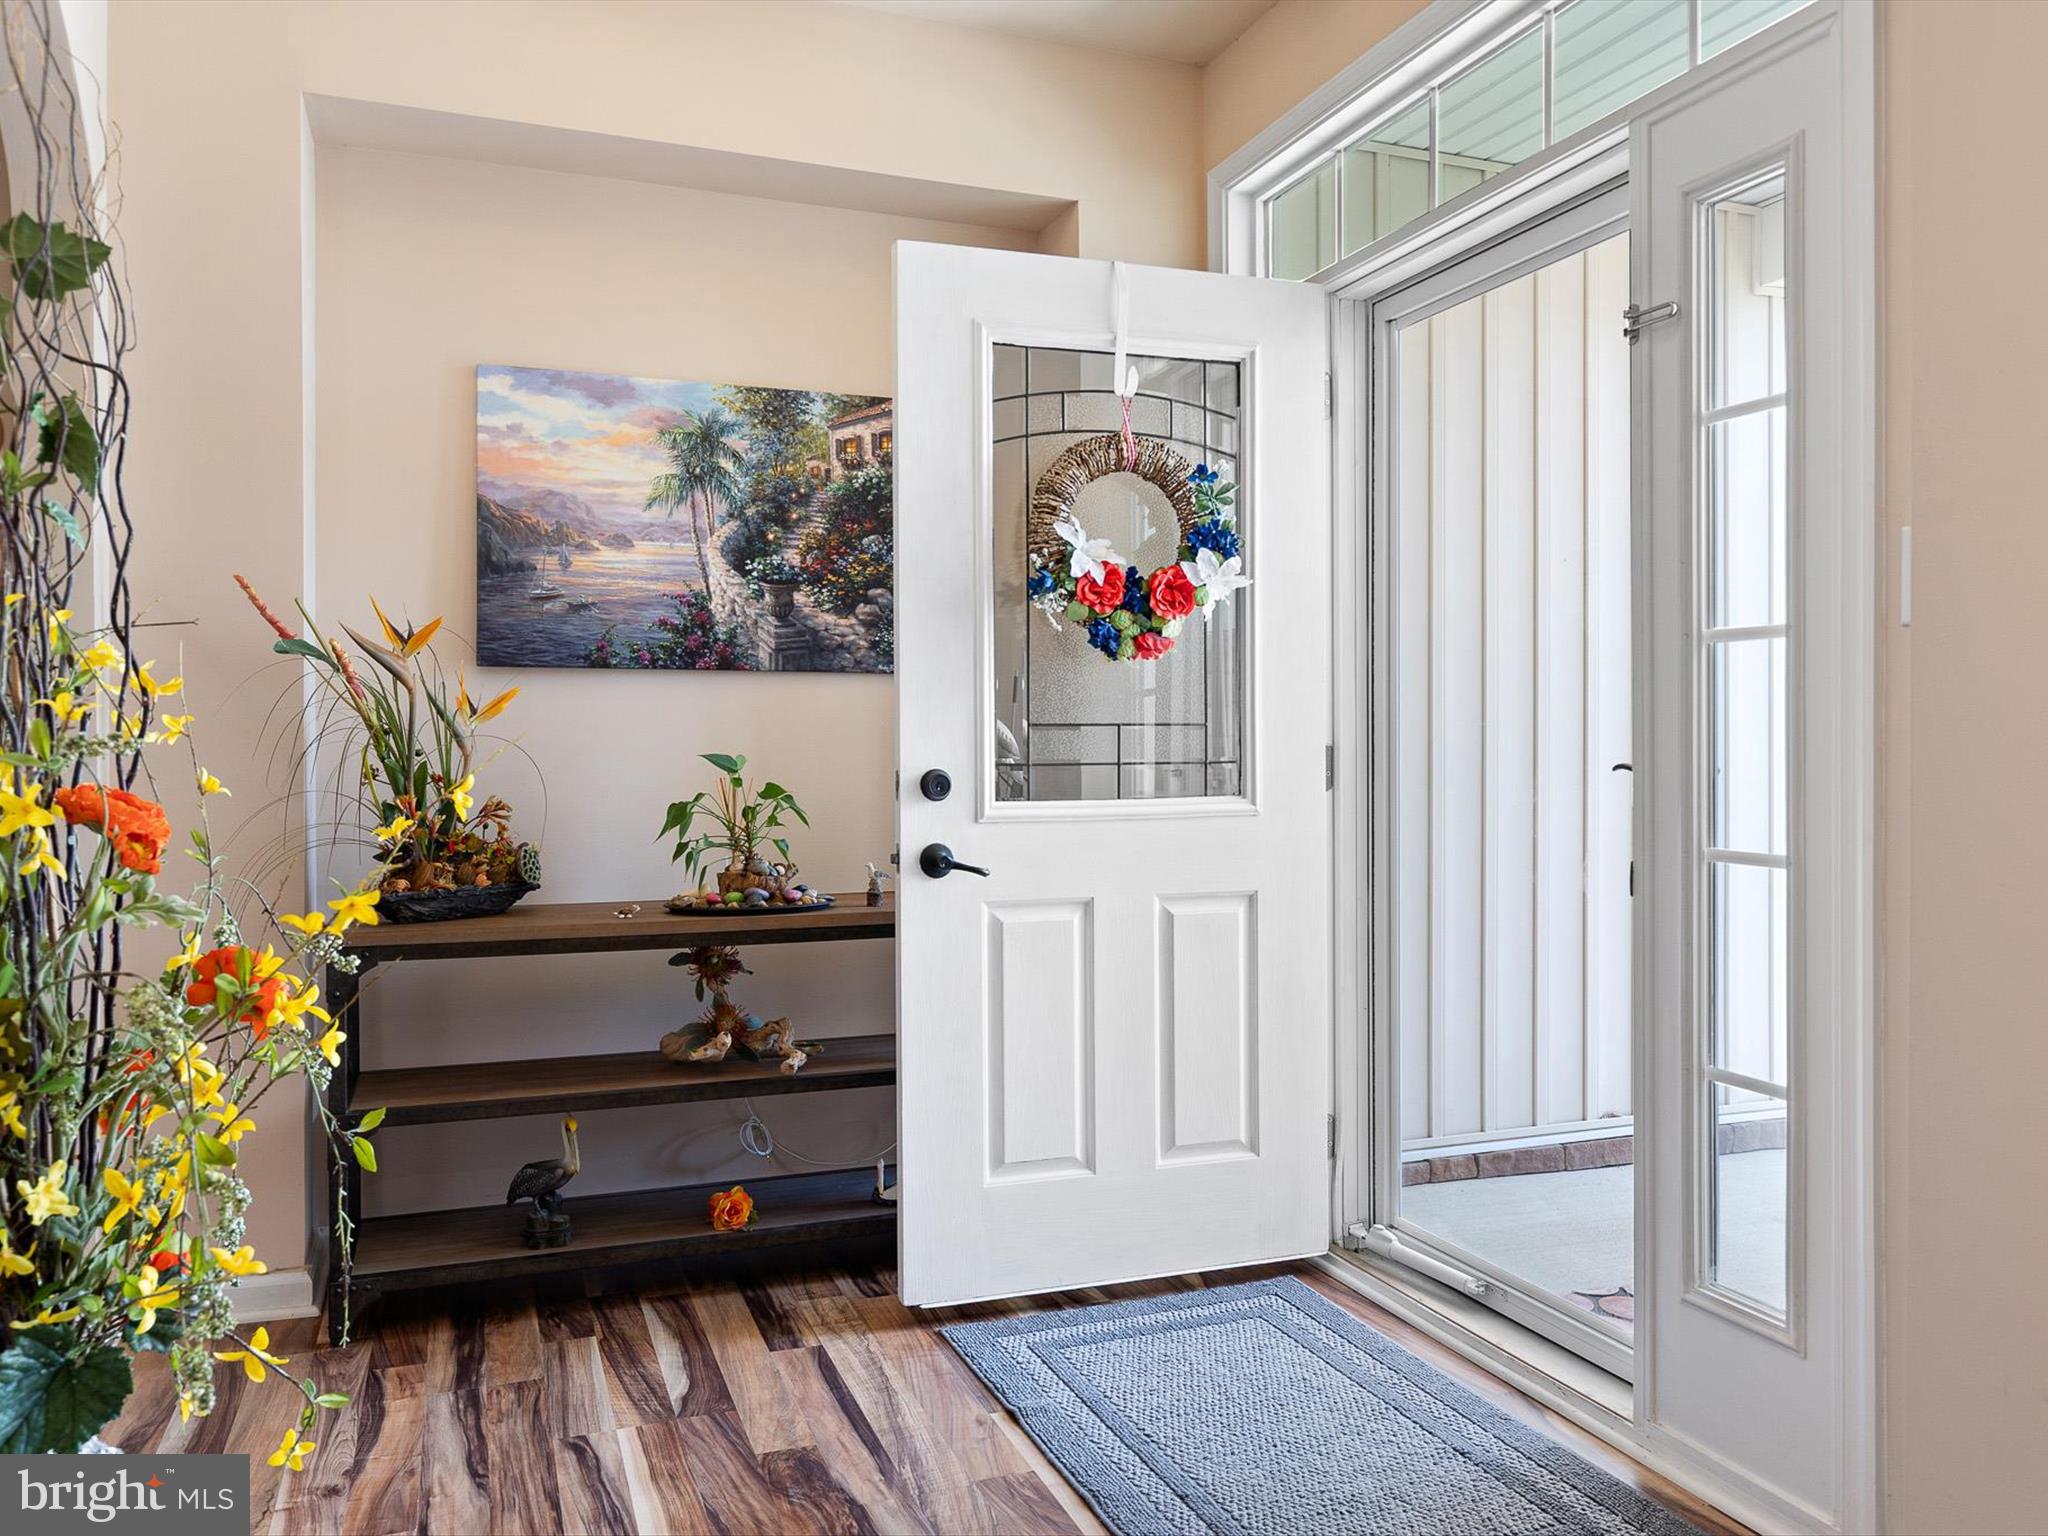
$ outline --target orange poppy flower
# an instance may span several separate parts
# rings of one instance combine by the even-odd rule
[[[119,788],[86,782],[74,787],[56,790],[51,800],[71,825],[96,828],[114,845],[119,862],[128,869],[151,874],[161,873],[161,858],[170,838],[169,817],[160,805]]]
[[[228,946],[212,950],[200,956],[193,966],[193,980],[185,990],[186,1003],[198,1007],[210,1007],[217,1003],[219,996],[217,978],[224,974],[237,981],[253,976],[256,959],[254,952],[242,946]],[[259,1040],[265,1037],[281,1003],[284,979],[274,975],[246,987],[240,998],[242,1008],[237,1021],[248,1023]]]

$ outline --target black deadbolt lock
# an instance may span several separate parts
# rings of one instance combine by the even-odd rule
[[[935,802],[946,800],[953,786],[950,776],[944,769],[933,768],[926,771],[919,780],[920,790],[927,800]]]

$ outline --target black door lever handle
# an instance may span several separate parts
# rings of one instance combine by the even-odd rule
[[[919,856],[919,867],[925,875],[933,879],[939,879],[956,870],[985,877],[991,873],[985,868],[958,861],[946,844],[934,843],[924,847]]]

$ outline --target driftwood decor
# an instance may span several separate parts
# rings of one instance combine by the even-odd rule
[[[711,1006],[699,1020],[663,1036],[660,1051],[673,1062],[712,1063],[724,1061],[734,1050],[753,1060],[780,1060],[780,1072],[787,1077],[801,1070],[817,1047],[800,1045],[787,1017],[764,1021],[743,1011],[730,1000],[729,989],[733,977],[749,973],[734,948],[704,945],[675,958],[688,967],[696,979],[696,995],[700,1001],[709,999]]]

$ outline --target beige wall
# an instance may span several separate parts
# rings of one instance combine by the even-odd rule
[[[122,229],[141,326],[126,482],[139,519],[136,598],[154,620],[194,620],[181,656],[212,769],[237,789],[219,833],[248,869],[279,844],[285,791],[258,742],[285,671],[267,670],[264,636],[229,581],[241,569],[279,604],[310,590],[326,614],[359,618],[365,584],[462,627],[471,611],[468,368],[482,359],[887,392],[890,387],[889,243],[897,237],[997,241],[989,231],[465,163],[312,146],[301,93],[446,111],[1060,199],[1073,204],[1039,239],[1050,248],[1168,264],[1200,264],[1199,72],[831,5],[710,0],[689,5],[116,1],[110,20],[109,104],[121,137]],[[672,882],[651,835],[692,754],[722,748],[807,755],[785,771],[827,821],[807,866],[843,885],[892,844],[892,690],[877,678],[698,679],[532,677],[517,710],[547,771],[550,895],[660,895]],[[673,1023],[679,995],[659,956],[601,963],[510,961],[462,986],[421,966],[386,989],[382,1005],[411,1060],[458,1054],[475,1040],[458,1020],[492,1019],[498,1054],[552,1054],[563,1036],[622,1049]],[[492,1197],[529,1148],[515,1133],[394,1132],[374,1198],[389,1205]],[[733,1117],[645,1114],[601,1138],[592,1184],[692,1178],[730,1163]],[[276,1269],[291,1264],[320,1214],[282,1102],[265,1113],[251,1236]],[[886,1019],[887,959],[853,960],[843,988],[807,990],[787,956],[763,963],[763,1001],[785,998],[828,1034]],[[831,1157],[873,1149],[887,1100],[877,1096],[775,1121],[798,1151]],[[271,863],[266,885],[298,899],[300,860]],[[523,812],[538,814],[537,792],[513,785]]]
[[[2048,1525],[2048,1336],[2035,1322],[2048,1242],[2038,1194],[2048,1176],[2043,1100],[2048,1074],[2048,997],[2039,960],[2048,926],[2048,716],[2036,678],[2048,648],[2048,531],[2037,456],[2048,397],[2042,382],[2048,299],[2038,273],[2048,222],[2036,198],[2009,195],[1996,175],[1958,175],[1986,145],[2034,142],[2044,129],[2037,63],[2048,51],[2048,6],[1984,0],[1884,6],[1880,46],[1883,467],[1888,550],[1900,525],[1914,528],[1913,627],[1883,626],[1885,1237],[1887,1451],[1892,1529],[1902,1532],[2038,1532]]]
[[[1202,165],[1205,173],[1425,7],[1429,0],[1280,0],[1203,69]]]

